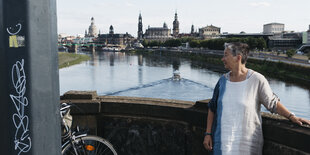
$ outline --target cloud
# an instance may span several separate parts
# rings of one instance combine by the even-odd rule
[[[269,7],[271,4],[267,2],[253,2],[249,4],[251,5],[249,6],[260,7]]]

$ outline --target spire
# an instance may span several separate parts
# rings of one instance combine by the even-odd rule
[[[173,36],[176,37],[178,36],[179,32],[179,23],[178,19],[177,12],[175,12],[175,18],[173,22]]]
[[[177,10],[175,13],[175,20],[178,20],[177,17],[178,19],[177,14]]]
[[[92,17],[91,20],[91,24],[94,24],[94,17]]]
[[[194,25],[192,23],[191,30],[191,34],[194,34]]]
[[[142,19],[141,12],[139,13],[138,26],[138,40],[142,40],[143,36],[143,28]]]

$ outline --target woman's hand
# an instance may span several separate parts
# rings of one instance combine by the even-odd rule
[[[294,116],[293,116],[289,118],[291,121],[299,125],[307,124],[310,125],[310,120],[306,120],[306,119]]]
[[[310,120],[307,120],[303,118],[297,117],[292,113],[289,112],[280,102],[281,101],[278,101],[277,106],[277,113],[285,117],[291,121],[299,125],[307,124],[310,125]]]
[[[212,139],[211,135],[206,135],[204,138],[203,144],[205,148],[209,151],[213,150],[212,149]]]

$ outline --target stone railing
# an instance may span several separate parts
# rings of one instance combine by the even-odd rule
[[[96,92],[85,92],[71,91],[61,96],[61,102],[71,102],[80,108],[72,108],[71,114],[73,115],[73,126],[79,125],[80,127],[89,129],[90,134],[95,134],[104,138],[110,141],[116,149],[120,155],[171,155],[175,154],[192,155],[209,154],[204,148],[202,143],[204,138],[203,134],[206,126],[207,110],[207,104],[208,100],[193,102],[174,100],[147,98],[108,96],[97,96]],[[265,113],[263,114],[264,154],[310,154],[310,127],[302,126],[298,126],[279,116]]]

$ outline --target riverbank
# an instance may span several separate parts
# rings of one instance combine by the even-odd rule
[[[58,59],[59,69],[81,63],[82,61],[86,61],[90,59],[90,57],[86,55],[70,53],[60,52],[58,52]]]
[[[259,72],[263,74],[264,76],[278,79],[283,81],[292,83],[297,84],[303,87],[310,87],[310,67],[280,62],[276,62],[249,58],[247,63],[247,67]],[[227,70],[225,69],[221,60],[222,56],[221,55],[206,53],[201,53],[179,52],[156,51],[136,50],[131,53],[141,54],[145,56],[149,55],[153,56],[157,54],[161,56],[166,56],[183,58],[188,59],[192,61],[192,65],[210,69],[219,72],[227,72]]]

